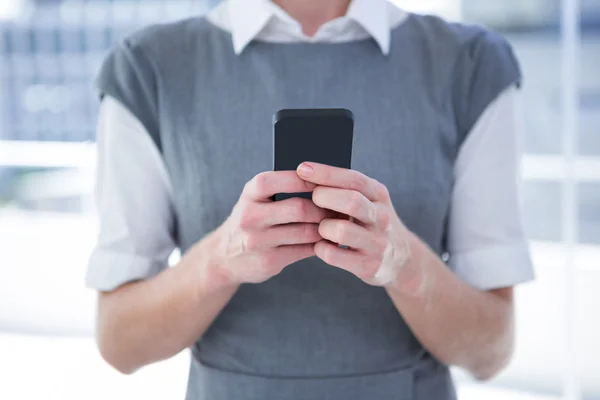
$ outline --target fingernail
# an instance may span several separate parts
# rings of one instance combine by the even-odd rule
[[[313,173],[313,169],[309,164],[303,163],[301,164],[300,164],[297,170],[298,174],[302,176],[309,176]]]

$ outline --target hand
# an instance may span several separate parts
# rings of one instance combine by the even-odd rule
[[[333,167],[315,163],[302,163],[297,170],[299,177],[317,186],[313,192],[313,202],[320,207],[353,217],[357,223],[344,219],[325,219],[320,222],[319,233],[323,239],[315,245],[315,254],[328,264],[349,271],[367,283],[376,286],[394,286],[397,282],[399,273],[411,258],[410,244],[414,236],[403,224],[394,209],[387,189],[383,184],[356,171]],[[338,246],[345,245],[347,250]]]
[[[295,198],[274,202],[270,198],[277,193],[312,192],[315,186],[299,178],[295,171],[262,172],[247,183],[232,213],[220,228],[216,231],[209,247],[215,261],[213,267],[217,269],[218,274],[226,284],[260,283],[278,274],[287,266],[302,259],[314,256],[314,244],[322,239],[318,232],[318,225],[327,215],[326,210],[319,208],[309,199]]]

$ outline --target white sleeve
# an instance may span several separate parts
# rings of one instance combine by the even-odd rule
[[[110,291],[128,282],[148,278],[155,275],[167,267],[168,258],[175,247],[174,234],[174,215],[170,182],[163,160],[150,136],[141,123],[132,113],[115,99],[107,96],[101,102],[97,136],[98,159],[95,194],[100,229],[97,244],[90,258],[86,278],[86,286],[103,291]]]
[[[484,112],[465,140],[459,152],[454,169],[455,180],[449,216],[448,241],[449,264],[459,277],[473,286],[483,290],[512,286],[533,279],[534,275],[526,239],[522,224],[519,192],[520,174],[520,117],[518,103],[520,92],[514,86],[505,90]]]

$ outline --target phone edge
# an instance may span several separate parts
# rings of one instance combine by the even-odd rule
[[[273,118],[273,126],[278,122],[284,118],[293,117],[304,117],[309,116],[313,117],[326,116],[339,116],[347,118],[354,122],[354,115],[352,111],[348,109],[344,108],[334,108],[328,109],[324,108],[322,109],[282,109],[274,113]]]

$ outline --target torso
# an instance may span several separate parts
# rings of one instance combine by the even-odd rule
[[[451,78],[410,35],[397,31],[410,28],[407,23],[393,31],[393,48],[389,56],[382,55],[373,40],[335,44],[295,44],[253,43],[238,57],[231,52],[228,34],[213,27],[204,20],[187,21],[186,36],[173,52],[185,52],[188,57],[170,57],[168,48],[158,68],[162,77],[172,77],[167,81],[158,81],[163,156],[173,185],[180,246],[184,251],[223,222],[237,201],[245,183],[258,173],[272,169],[272,114],[283,108],[348,108],[355,113],[355,134],[352,167],[384,183],[389,189],[395,208],[405,224],[439,254],[443,253],[446,220],[452,186],[453,165],[459,143],[447,88]],[[383,289],[368,286],[350,274],[312,258],[289,266],[278,276],[261,285],[244,285],[194,348],[196,361],[216,369],[240,374],[265,377],[300,377],[309,378],[375,374],[410,368],[428,355],[408,328]]]

